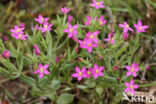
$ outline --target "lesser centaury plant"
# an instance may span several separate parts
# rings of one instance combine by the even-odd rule
[[[147,26],[142,25],[141,20],[138,20],[138,24],[134,24],[134,26],[125,21],[122,22],[125,24],[116,24],[116,28],[111,32],[106,25],[108,20],[100,13],[100,9],[105,9],[104,1],[99,1],[93,0],[93,3],[90,4],[91,8],[89,14],[85,18],[84,23],[81,23],[73,21],[74,17],[68,14],[72,9],[65,7],[60,9],[64,15],[63,19],[60,15],[57,15],[57,20],[52,20],[52,19],[43,17],[41,14],[33,20],[36,22],[36,26],[32,29],[32,33],[27,32],[28,27],[23,24],[19,26],[15,25],[14,29],[10,29],[10,34],[11,39],[4,45],[1,39],[0,42],[0,51],[3,56],[0,57],[0,63],[3,65],[0,68],[0,72],[3,73],[12,79],[19,78],[27,84],[32,87],[31,95],[38,96],[45,96],[51,99],[59,104],[62,104],[62,98],[65,103],[71,103],[73,99],[74,95],[69,93],[76,89],[80,89],[85,93],[93,93],[92,99],[94,96],[97,102],[102,102],[101,97],[105,90],[109,88],[113,92],[115,92],[114,96],[113,101],[119,102],[122,97],[122,92],[129,92],[135,95],[135,91],[140,86],[136,84],[135,79],[140,71],[146,70],[144,63],[140,63],[140,58],[134,55],[140,44],[139,38],[142,37],[142,32],[146,32]],[[25,75],[23,70],[30,70],[30,75]],[[94,89],[93,92],[89,92],[89,89]],[[94,103],[96,101],[90,101]]]

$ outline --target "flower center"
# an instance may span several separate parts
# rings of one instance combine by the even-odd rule
[[[79,72],[79,76],[82,76],[82,72]]]
[[[45,29],[49,28],[48,27],[48,25],[45,25]]]
[[[130,89],[133,89],[133,87],[134,86],[130,85]]]
[[[44,20],[45,19],[41,18],[41,21],[44,22]]]
[[[83,44],[84,45],[87,43],[84,41]]]
[[[20,32],[20,29],[18,28],[17,32]]]
[[[98,22],[102,25],[104,23],[101,21]]]
[[[126,25],[127,28],[129,28],[129,25]]]
[[[99,71],[100,70],[96,69],[96,73],[99,73]]]
[[[133,69],[132,67],[131,72],[134,72],[134,68]]]
[[[90,46],[92,46],[91,42],[89,45]]]
[[[87,73],[89,76],[91,72],[89,71]]]
[[[19,38],[23,37],[21,36],[23,35],[19,34]]]
[[[111,43],[114,39],[114,37],[111,37],[109,42]]]
[[[90,38],[93,39],[93,35],[90,35]]]
[[[73,29],[70,29],[70,32],[73,32]]]
[[[139,27],[139,30],[142,30],[142,27]]]
[[[7,51],[5,54],[7,57],[9,55]]]
[[[97,6],[101,5],[99,4],[101,3],[97,2]]]
[[[111,40],[114,40],[114,37],[111,37]]]
[[[41,67],[40,71],[41,69],[41,73],[43,73],[43,67]]]

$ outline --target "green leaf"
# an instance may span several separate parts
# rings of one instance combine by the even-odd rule
[[[61,94],[57,100],[57,104],[68,104],[72,103],[73,99],[73,95],[72,94],[64,93],[62,94]]]
[[[52,80],[52,83],[50,84],[50,88],[53,88],[51,89],[56,90],[60,88],[60,80]]]
[[[30,77],[26,76],[22,74],[21,74],[20,78],[22,79],[20,80],[24,80],[22,81],[29,85],[33,87],[36,87],[36,83],[34,79]]]
[[[99,96],[101,96],[103,94],[103,90],[102,86],[97,86],[96,89],[95,89]]]
[[[47,97],[53,101],[55,101],[55,100],[57,96],[56,90],[55,92],[53,92],[43,95]]]

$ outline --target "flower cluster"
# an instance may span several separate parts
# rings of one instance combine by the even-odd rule
[[[80,48],[84,48],[88,50],[89,53],[93,52],[92,51],[93,46],[94,47],[98,47],[97,43],[99,43],[98,39],[97,38],[98,33],[99,35],[99,31],[96,31],[92,33],[89,31],[90,32],[86,33],[86,36],[82,42],[82,40],[78,40],[78,41],[80,44],[79,48],[80,46]]]
[[[123,28],[123,39],[126,39],[130,36],[129,35],[128,31],[134,32],[134,31],[129,25],[127,22],[124,22],[124,24],[119,24],[119,26]],[[144,32],[146,32],[145,28],[146,29],[149,27],[146,25],[142,25],[142,23],[139,19],[138,22],[138,24],[134,24],[135,29],[136,27],[137,33]]]
[[[104,15],[100,15],[102,16],[98,19],[99,18],[92,18],[89,16],[87,16],[87,21],[85,23],[86,27],[87,26],[91,25],[92,21],[95,21],[96,20],[100,26],[104,26],[105,23],[106,25],[107,20],[104,19]]]
[[[92,75],[94,79],[98,78],[98,76],[104,76],[104,74],[102,72],[104,68],[104,66],[98,67],[98,66],[95,62],[93,69],[92,67],[88,68],[88,69],[87,71],[85,67],[81,68],[83,69],[81,71],[79,67],[75,67],[75,69],[77,73],[72,74],[73,77],[77,77],[79,81],[83,78],[90,78]]]
[[[71,38],[78,43],[80,48],[84,48],[85,49],[90,53],[92,52],[93,48],[98,47],[100,46],[98,45],[103,43],[100,40],[100,35],[98,38],[98,36],[100,33],[99,29],[96,28],[92,30],[89,28],[87,27],[91,27],[91,25],[98,27],[102,27],[106,24],[107,20],[104,19],[104,15],[101,15],[99,19],[99,17],[95,17],[87,16],[87,21],[85,21],[84,25],[85,25],[87,32],[86,32],[84,37],[82,40],[78,39],[77,35],[79,34],[78,30],[80,29],[81,25],[76,24],[74,25],[71,24],[73,17],[69,15],[67,19],[67,24],[68,28],[64,29],[63,33],[68,33],[68,38]],[[99,77],[100,76],[104,76],[104,73],[101,71],[103,71],[105,67],[104,66],[100,66],[100,68],[95,62],[92,69],[92,67],[89,67],[88,69],[85,67],[84,66],[81,70],[79,67],[75,67],[76,73],[72,74],[72,77],[76,77],[79,81],[83,79],[81,78],[88,78],[92,77],[95,79]],[[41,15],[39,15],[38,18],[35,18],[35,22],[36,20],[39,24],[38,23],[35,27],[36,30],[40,30],[43,34],[44,33],[48,31],[51,31],[52,29],[53,24],[48,23],[49,19],[50,18],[45,18]],[[11,29],[11,35],[17,39],[27,40],[26,39],[27,36],[28,38],[28,35],[24,35],[25,24],[21,22],[20,26],[16,25],[15,25],[14,29]],[[126,75],[128,77],[130,76],[137,77],[137,74],[140,70],[139,65],[133,62],[131,66],[127,65],[125,67],[128,71]],[[49,66],[49,64],[44,65],[40,64],[39,63],[38,68],[34,73],[35,74],[39,74],[39,78],[43,78],[44,75],[47,74],[46,75],[50,74],[50,71],[47,70]],[[131,82],[125,82],[125,86],[127,87],[125,90],[126,94],[127,92],[131,92],[133,94],[135,94],[135,88],[136,90],[139,86],[134,84],[134,82],[133,78],[129,81]],[[129,25],[127,22],[124,22],[124,24],[119,24],[119,26],[123,28],[123,39],[127,39],[129,36],[129,31],[134,32],[134,31]],[[142,25],[142,21],[138,20],[138,24],[134,24],[135,29],[136,27],[137,33],[143,32],[146,32],[146,29],[149,27],[146,25]],[[107,38],[104,39],[104,41],[109,43],[110,44],[114,44],[116,43],[115,40],[116,37],[114,32],[108,34]],[[97,9],[104,8],[106,7],[102,4],[104,3],[103,1],[99,2],[95,0],[93,0],[93,3],[89,5],[96,8]],[[40,56],[41,53],[39,47],[35,44],[33,45],[34,51],[34,53],[39,56]],[[67,13],[72,9],[68,8],[64,7],[60,9],[66,18]],[[10,53],[9,51],[5,51],[4,50],[3,55],[5,58],[9,58],[10,57]],[[59,63],[59,56],[57,56],[55,61],[57,61],[54,63]],[[113,69],[113,71],[117,70],[119,66],[115,66]],[[78,45],[75,50],[76,53],[78,53]],[[102,60],[102,57],[100,56],[99,60]],[[80,59],[79,57],[79,61],[82,61],[81,57]]]
[[[45,33],[47,31],[51,31],[52,30],[51,26],[52,28],[53,23],[49,24],[48,22],[49,18],[45,18],[40,14],[37,19],[36,17],[35,20],[36,21],[40,24],[41,24],[41,27],[38,27],[38,25],[35,26],[35,29],[40,29],[42,33]]]
[[[29,35],[24,35],[24,28],[25,30],[24,24],[22,25],[20,25],[20,27],[17,25],[14,26],[14,29],[10,29],[11,33],[12,31],[11,35],[17,39],[27,40],[26,39],[26,37]]]
[[[131,75],[135,77],[137,77],[137,74],[136,74],[140,69],[137,63],[132,63],[132,65],[130,66],[127,65],[125,66],[128,71],[126,75],[126,76],[130,76]],[[139,87],[138,85],[134,85],[134,81],[132,78],[130,82],[131,83],[125,82],[125,84],[127,88],[125,90],[126,94],[127,92],[131,92],[134,96],[135,93],[135,90],[133,90]]]

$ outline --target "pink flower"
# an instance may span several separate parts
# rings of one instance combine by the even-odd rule
[[[39,25],[37,23],[35,26],[36,31],[37,30],[39,29]]]
[[[10,56],[10,52],[9,51],[5,51],[4,50],[3,55],[5,58],[9,58]]]
[[[86,38],[85,37],[83,41],[79,40],[77,41],[80,43],[79,47],[82,48],[86,48],[86,43],[88,39]]]
[[[25,28],[25,24],[23,23],[21,23],[20,26],[20,28]]]
[[[78,46],[76,49],[75,47],[75,51],[77,54],[79,50]]]
[[[100,62],[102,59],[102,57],[100,55],[99,58]]]
[[[79,67],[76,67],[75,69],[77,73],[72,74],[72,77],[77,77],[78,79],[79,82],[84,76],[87,76],[85,75],[86,69],[87,68],[82,68],[82,69],[81,71]]]
[[[126,32],[125,34],[124,32],[122,36],[124,40],[128,39],[129,35],[129,33]]]
[[[137,33],[143,32],[147,32],[146,31],[145,29],[146,29],[150,26],[144,25],[141,24],[143,23],[139,20],[138,19],[138,24],[134,24],[134,26],[137,30]]]
[[[40,23],[38,24],[42,24],[48,21],[50,19],[48,18],[42,18],[44,17],[40,14],[37,19],[36,17],[35,20],[36,21]]]
[[[64,32],[67,33],[68,33],[68,38],[74,37],[77,33],[78,34],[77,30],[76,30],[78,27],[78,25],[76,25],[72,26],[69,22],[68,25],[68,29],[64,29]]]
[[[41,64],[39,64],[39,68],[34,72],[35,74],[39,73],[39,77],[42,78],[44,75],[45,73],[47,75],[51,73],[46,69],[49,67],[49,64],[44,65],[44,66]]]
[[[77,42],[78,40],[78,38],[74,35],[70,38],[72,38],[72,40]]]
[[[114,66],[112,70],[114,71],[118,69],[118,66],[115,66],[115,68]]]
[[[111,42],[109,43],[114,44],[114,36],[112,34],[108,34],[108,38],[104,39],[104,41]]]
[[[4,34],[3,39],[5,42],[8,41],[8,37],[5,35]]]
[[[25,27],[18,27],[16,24],[14,29],[10,29],[11,33],[12,31],[11,35],[17,39],[27,40],[26,39],[26,37],[29,35],[24,35],[23,33],[25,32],[23,32]]]
[[[13,33],[11,34],[23,33],[24,28],[21,28],[17,26],[19,25],[15,25],[14,28],[15,29],[11,29],[9,30]]]
[[[89,31],[86,35],[86,37],[96,43],[99,43],[98,39],[96,37],[99,33],[99,31],[94,31],[96,32],[92,33]]]
[[[89,16],[87,16],[87,21],[85,23],[86,27],[87,26],[91,24],[91,17]]]
[[[23,35],[23,33],[18,33],[14,34],[10,34],[17,39],[27,40],[26,39],[26,37],[29,35]]]
[[[85,77],[90,78],[92,75],[92,70],[94,70],[90,67],[86,72]]]
[[[72,9],[65,7],[60,9],[62,10],[61,11],[65,14],[66,14]]]
[[[137,76],[136,72],[137,72],[141,69],[137,66],[139,65],[135,63],[132,63],[132,66],[130,66],[126,65],[126,68],[128,71],[126,75],[127,76],[133,75],[135,78]]]
[[[85,38],[84,41],[79,40],[78,42],[80,43],[80,47],[79,45],[80,48],[84,48],[88,50],[89,53],[93,52],[92,51],[93,46],[94,47],[98,47],[98,45],[93,43],[92,40]]]
[[[105,8],[104,4],[103,6],[104,1],[98,2],[95,0],[93,0],[93,3],[89,5],[96,8],[97,9],[101,8]]]
[[[33,46],[35,50],[35,54],[39,56],[40,55],[40,51],[37,45],[34,44]]]
[[[126,23],[128,22],[124,22],[124,24],[119,24],[120,27],[124,28],[123,31],[125,33],[129,31],[127,30],[133,31],[131,32],[135,31]]]
[[[125,82],[126,87],[127,87],[124,92],[127,93],[127,92],[131,92],[133,96],[134,94],[135,96],[135,88],[136,90],[139,86],[140,85],[136,85],[135,86],[134,81],[132,78],[130,82],[131,83]]]
[[[56,63],[60,62],[59,61],[59,56],[57,56],[56,59]]]
[[[95,80],[98,76],[104,76],[104,73],[103,75],[102,71],[104,68],[104,66],[98,67],[98,66],[95,62],[93,70],[93,76]]]
[[[73,16],[68,16],[67,21],[68,23],[72,23],[71,22],[73,18]]]
[[[150,70],[150,67],[148,66],[144,69],[149,70]]]
[[[46,22],[46,23],[43,24],[43,27],[39,27],[39,28],[41,31],[43,33],[47,31],[49,31],[53,29],[51,28],[53,24],[50,24]]]
[[[107,20],[104,20],[104,15],[102,15],[99,20],[99,24],[102,26],[104,26],[105,23],[106,25]]]

